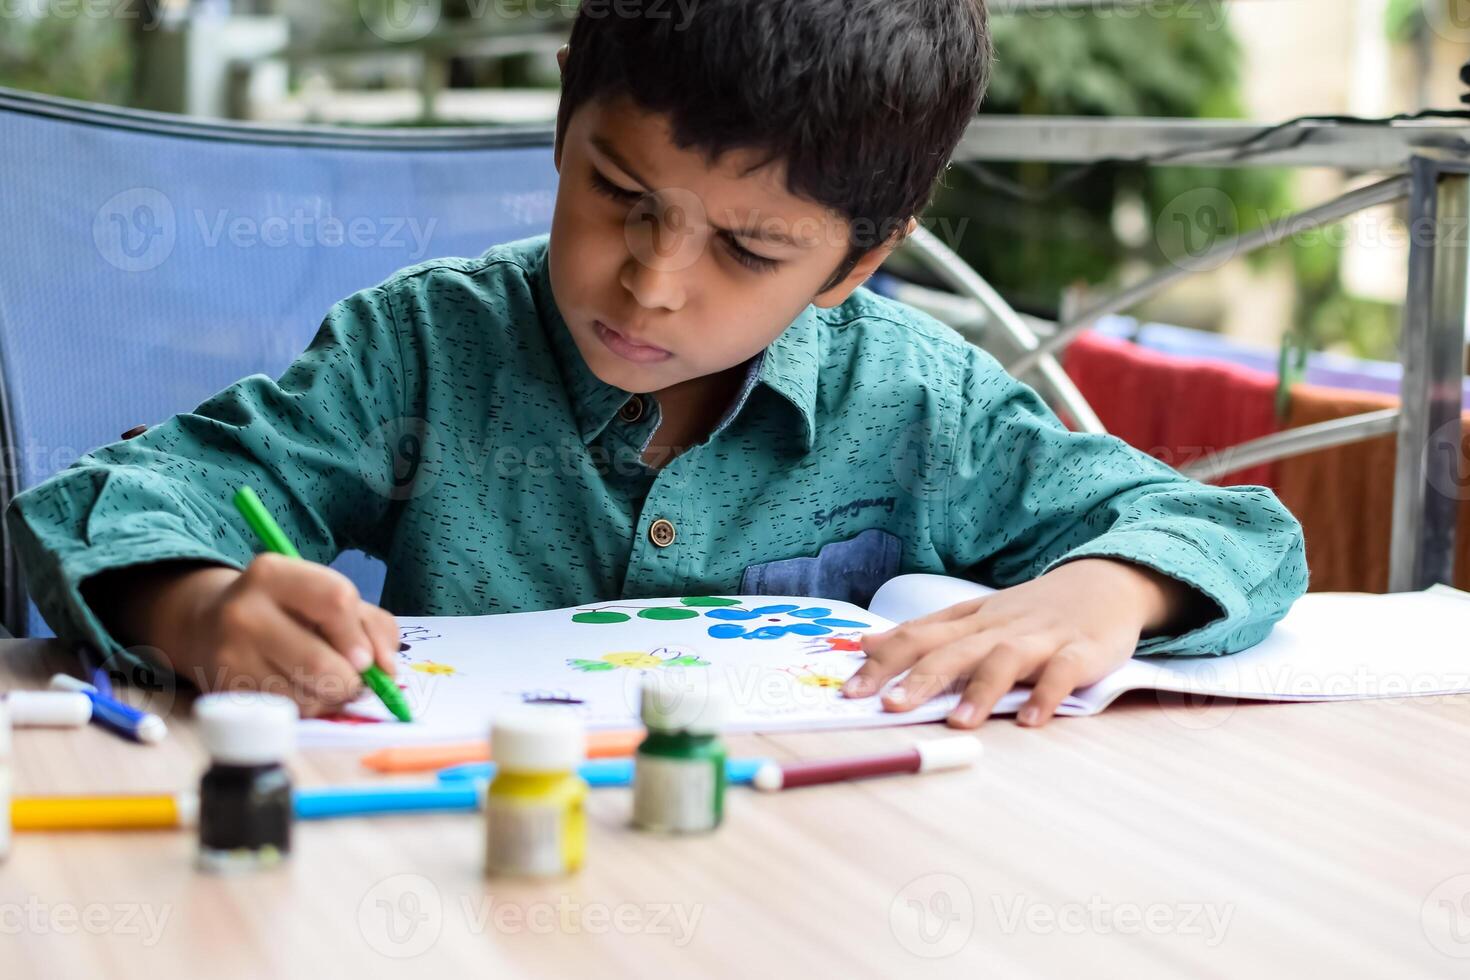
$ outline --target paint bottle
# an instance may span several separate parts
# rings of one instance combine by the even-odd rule
[[[282,763],[293,749],[298,712],[295,702],[281,696],[247,691],[201,696],[193,708],[201,739],[212,761],[202,778],[199,795],[199,867],[214,872],[249,871],[281,864],[289,854],[293,806],[291,778]]]
[[[12,829],[10,816],[11,808],[11,728],[9,711],[4,701],[0,701],[0,818],[0,859],[0,863],[6,859],[10,850]]]
[[[649,732],[635,755],[633,825],[639,829],[668,833],[695,833],[713,830],[722,822],[726,778],[726,750],[718,736],[727,714],[728,699],[723,689],[712,685],[707,676],[673,672],[647,675],[642,691],[641,717]]]
[[[498,770],[485,796],[486,832],[485,872],[489,876],[550,877],[577,871],[583,863],[586,839],[585,803],[588,787],[576,771],[585,756],[585,735],[579,719],[567,710],[551,707],[538,707],[506,712],[492,724],[491,741]]]

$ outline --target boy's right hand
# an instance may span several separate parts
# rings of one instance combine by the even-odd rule
[[[391,613],[362,600],[354,584],[336,570],[308,561],[268,553],[257,556],[243,572],[228,567],[166,564],[108,573],[104,619],[121,640],[154,647],[173,670],[205,691],[260,689],[293,697],[306,717],[331,712],[361,693],[360,672],[375,662],[390,674],[394,672],[400,632]]]

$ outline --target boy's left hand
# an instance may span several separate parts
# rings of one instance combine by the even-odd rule
[[[963,698],[946,720],[954,727],[973,728],[984,721],[997,701],[1018,683],[1033,683],[1031,695],[1018,714],[1019,723],[1036,726],[1046,722],[1066,695],[1111,673],[1131,657],[1142,635],[1199,615],[1210,602],[1186,585],[1143,566],[1106,559],[1082,559],[1062,565],[1034,580],[909,621],[887,631],[863,635],[862,644],[868,660],[842,689],[847,697],[869,697],[893,677],[909,669],[908,677],[884,695],[884,707],[892,711],[907,711],[963,683]]]

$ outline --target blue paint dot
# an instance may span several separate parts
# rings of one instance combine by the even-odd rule
[[[809,607],[796,610],[790,613],[791,616],[806,619],[815,619],[829,615],[832,610],[822,607]]]
[[[727,620],[748,620],[758,618],[758,613],[750,610],[731,608],[716,608],[705,613],[706,617]]]
[[[869,624],[861,622],[836,618],[823,618],[814,621],[821,625],[836,628],[867,628]]]
[[[764,626],[751,631],[745,635],[745,639],[776,639],[789,634],[808,636],[820,636],[831,632],[828,628],[818,625],[805,623]]]
[[[798,608],[795,604],[774,604],[755,608],[754,613],[761,615],[770,615],[790,612]]]
[[[720,624],[709,627],[708,634],[713,638],[721,639],[738,638],[745,634],[745,628],[735,624]]]

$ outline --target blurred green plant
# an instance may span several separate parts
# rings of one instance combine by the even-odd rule
[[[131,89],[133,64],[128,24],[107,17],[61,16],[46,12],[33,17],[21,13],[22,5],[0,19],[0,86],[110,104],[127,104]]]
[[[1128,163],[1108,164],[1079,173],[1076,166],[1028,162],[951,168],[926,216],[936,225],[946,219],[952,228],[968,217],[964,234],[950,244],[1020,309],[1055,318],[1063,290],[1078,281],[1096,289],[1115,288],[1131,261],[1157,268],[1202,251],[1200,244],[1254,229],[1294,210],[1291,170],[1271,168],[1146,167]],[[1115,11],[992,17],[997,59],[983,114],[1237,118],[1243,115],[1240,86],[1241,53],[1220,0],[1174,4],[1153,3],[1130,17]],[[1305,247],[1292,243],[1257,252],[1245,260],[1257,269],[1289,262],[1301,287],[1294,322],[1280,324],[1282,333],[1295,332],[1317,346],[1336,345],[1366,356],[1391,355],[1398,322],[1382,304],[1364,304],[1341,291],[1338,249],[1325,243]],[[1120,206],[1130,201],[1142,209],[1140,233],[1131,240],[1114,232]],[[1226,207],[1184,207],[1184,221],[1168,220],[1204,188]],[[1214,329],[1218,324],[1197,321],[1188,325]]]
[[[967,233],[958,246],[961,255],[1021,307],[1053,317],[1063,288],[1078,281],[1097,286],[1113,284],[1126,259],[1141,258],[1156,265],[1196,250],[1184,237],[1191,229],[1160,219],[1171,202],[1198,188],[1213,188],[1234,204],[1219,215],[1224,221],[1199,230],[1217,238],[1248,230],[1290,209],[1289,181],[1279,172],[1250,169],[1176,168],[1110,164],[1092,169],[1054,194],[1047,189],[1077,167],[1031,162],[1017,164],[985,163],[982,169],[1020,187],[1024,201],[993,188],[970,168],[955,166],[936,197],[931,215],[972,216]],[[1241,116],[1238,69],[1240,53],[1218,0],[1176,6],[1151,4],[1134,17],[1106,11],[1044,16],[998,16],[992,19],[997,61],[982,113],[1004,115],[1138,116],[1200,118]],[[1120,200],[1140,200],[1149,228],[1146,242],[1124,243],[1113,233],[1112,222]]]

